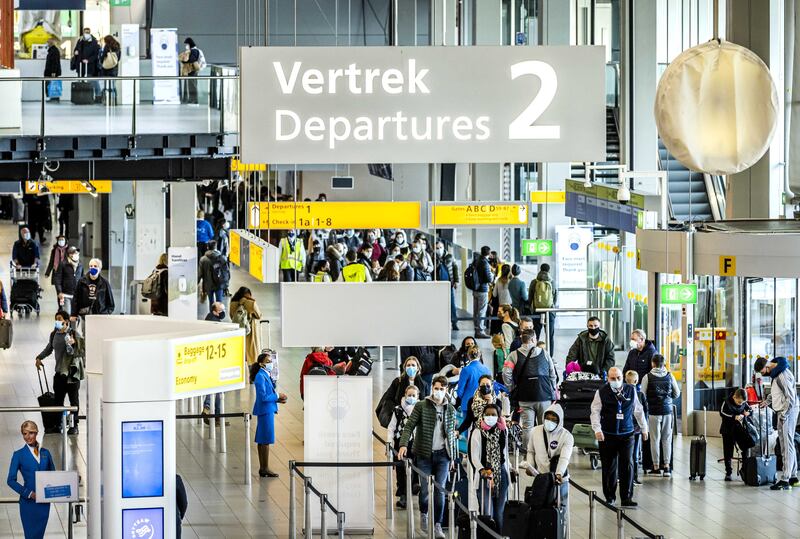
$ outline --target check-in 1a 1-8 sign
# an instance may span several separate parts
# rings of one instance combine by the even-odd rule
[[[247,47],[241,49],[241,158],[243,163],[378,163],[551,161],[598,161],[605,156],[604,48],[600,47],[353,47],[349,48],[301,47]]]

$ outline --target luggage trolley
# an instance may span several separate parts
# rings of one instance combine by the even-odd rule
[[[39,299],[41,298],[39,282],[40,276],[38,267],[20,268],[16,268],[12,263],[10,271],[11,280],[10,311],[17,311],[19,317],[30,317],[31,313],[35,311],[38,317],[40,313]]]
[[[599,445],[590,424],[590,408],[595,392],[606,382],[598,377],[587,378],[583,376],[576,376],[572,379],[565,380],[560,387],[560,397],[559,401],[564,411],[564,427],[573,434],[575,447],[583,454],[588,456],[591,469],[595,470],[600,467]]]

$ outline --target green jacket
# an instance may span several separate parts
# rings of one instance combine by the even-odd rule
[[[592,359],[589,350],[589,343],[590,341],[588,331],[584,329],[579,335],[567,353],[566,362],[577,361],[580,365],[583,372],[589,372],[597,374],[603,372],[607,373],[609,369],[615,365],[614,344],[605,331],[601,330],[599,336],[596,357]]]
[[[413,433],[415,456],[423,458],[430,458],[432,453],[432,445],[436,423],[436,406],[430,396],[417,403],[414,408],[406,423],[401,436],[399,446],[406,447]],[[456,410],[450,403],[446,403],[444,413],[444,425],[446,436],[445,447],[452,461],[457,457],[457,439]]]

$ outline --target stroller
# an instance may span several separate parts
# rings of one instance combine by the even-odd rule
[[[39,297],[40,299],[39,272],[38,267],[26,268],[17,268],[12,265],[10,274],[11,278],[10,311],[17,311],[19,317],[29,318],[31,313],[35,311],[38,317],[40,313]]]

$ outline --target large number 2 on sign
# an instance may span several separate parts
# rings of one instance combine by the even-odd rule
[[[511,76],[512,80],[524,75],[534,75],[540,79],[541,85],[539,91],[527,107],[509,126],[509,139],[560,139],[560,126],[556,125],[542,126],[531,125],[536,121],[552,102],[557,90],[557,76],[554,69],[548,64],[544,62],[531,60],[517,63],[511,66]]]

